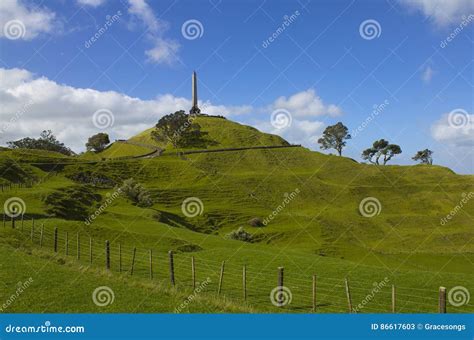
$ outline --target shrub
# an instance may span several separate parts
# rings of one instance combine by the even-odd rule
[[[91,211],[90,211],[101,199],[101,195],[94,193],[88,186],[73,186],[52,192],[45,197],[44,201],[47,207],[46,212],[50,215],[68,220],[81,220],[87,218]]]
[[[131,178],[124,181],[120,189],[126,196],[129,199],[136,205],[142,207],[149,207],[153,205],[153,202],[148,191],[142,185]]]
[[[226,236],[231,239],[236,240],[247,242],[252,242],[253,238],[251,234],[245,231],[243,227],[241,227],[231,232]]]
[[[264,224],[262,220],[260,218],[256,217],[254,218],[253,218],[248,222],[250,226],[255,227],[260,227],[264,226]]]

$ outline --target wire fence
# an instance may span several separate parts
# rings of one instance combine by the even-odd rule
[[[309,276],[291,268],[279,268],[272,270],[250,264],[240,265],[228,260],[210,259],[199,253],[177,252],[169,251],[168,253],[154,249],[137,248],[127,244],[89,237],[84,233],[47,227],[32,220],[25,221],[22,217],[18,221],[12,220],[12,225],[18,233],[35,247],[50,251],[58,256],[77,261],[79,264],[105,269],[120,275],[127,275],[134,278],[150,280],[194,293],[198,287],[200,293],[208,293],[243,302],[258,311],[266,312],[369,313],[385,313],[396,312],[405,313],[446,312],[446,289],[394,286],[388,278],[378,282],[363,280],[355,280],[342,277],[328,277],[319,272]],[[5,217],[3,226],[7,227]]]

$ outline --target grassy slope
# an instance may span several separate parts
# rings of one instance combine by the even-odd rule
[[[184,287],[189,287],[189,262],[191,254],[196,257],[200,274],[213,277],[209,290],[215,291],[220,261],[227,259],[225,293],[234,298],[240,298],[240,274],[243,263],[248,264],[250,303],[258,310],[274,310],[268,301],[268,293],[276,283],[276,267],[283,264],[288,275],[287,283],[294,295],[291,311],[309,311],[310,276],[317,272],[321,289],[321,311],[345,311],[342,281],[347,274],[351,277],[356,301],[361,301],[370,290],[374,281],[380,282],[386,275],[400,289],[401,311],[436,311],[436,288],[441,284],[451,287],[461,285],[473,290],[471,269],[473,260],[472,227],[473,202],[469,202],[447,225],[441,226],[439,221],[460,201],[462,192],[474,192],[474,176],[458,176],[446,168],[435,166],[394,166],[378,167],[360,164],[348,159],[324,155],[301,148],[273,150],[253,150],[228,153],[191,155],[185,159],[168,156],[144,160],[107,162],[107,166],[95,165],[68,166],[65,171],[72,173],[89,169],[116,179],[134,177],[145,185],[153,194],[156,204],[150,209],[135,208],[125,199],[118,199],[101,214],[91,227],[82,222],[53,219],[44,215],[44,206],[41,199],[46,193],[74,184],[60,173],[32,189],[19,189],[1,194],[2,200],[12,196],[22,197],[27,203],[28,213],[49,227],[60,226],[61,233],[79,231],[101,241],[109,238],[115,246],[120,240],[129,255],[132,245],[140,248],[141,276],[146,277],[146,249],[154,249],[158,263],[158,277],[166,278],[166,250],[179,251],[191,245],[202,247],[201,251],[177,254],[178,275]],[[229,240],[225,237],[228,232],[247,223],[251,217],[265,218],[284,200],[284,194],[299,188],[300,194],[265,228],[245,227],[248,231],[262,238],[260,243],[252,244]],[[368,196],[378,197],[382,205],[382,212],[374,218],[364,218],[357,212],[360,200]],[[198,197],[204,202],[204,214],[195,218],[186,218],[181,211],[181,202],[188,197]],[[365,311],[381,311],[389,305],[389,291],[385,291]],[[167,218],[158,221],[155,216],[158,211]],[[473,310],[472,304],[455,311]],[[104,197],[111,189],[97,190]],[[104,252],[98,244],[97,257]],[[82,247],[87,250],[87,239]]]
[[[0,295],[0,301],[5,302],[16,293],[18,283],[32,279],[32,284],[22,292],[19,296],[14,298],[14,302],[2,311],[11,313],[22,312],[42,313],[75,312],[103,313],[132,312],[171,312],[182,304],[191,292],[186,290],[178,291],[156,281],[152,282],[129,277],[127,274],[119,275],[114,275],[93,265],[78,263],[70,258],[44,249],[32,248],[30,243],[9,230],[1,230],[0,253],[2,260],[0,264],[0,280],[2,288]],[[248,312],[253,310],[249,307],[244,307],[230,301],[223,302],[210,295],[202,294],[180,312],[215,312]],[[92,297],[94,290],[101,286],[106,286],[112,289],[115,297],[112,304],[105,306],[98,306],[93,302]]]
[[[210,149],[240,147],[261,146],[282,145],[288,144],[281,137],[274,135],[262,133],[254,128],[249,126],[239,124],[226,119],[211,117],[203,117],[196,118],[195,122],[201,126],[201,131],[206,134],[206,138],[217,143],[207,147]],[[158,146],[167,149],[172,149],[172,145],[160,143],[156,141],[150,136],[154,128],[151,128],[129,139],[131,141]]]

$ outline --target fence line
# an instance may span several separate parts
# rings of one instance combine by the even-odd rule
[[[374,281],[362,288],[364,282],[325,277],[318,272],[317,291],[317,299],[315,299],[313,276],[309,275],[305,278],[297,271],[285,271],[285,276],[283,281],[283,267],[279,271],[262,270],[246,265],[243,272],[241,265],[236,266],[229,262],[204,259],[185,253],[168,252],[168,256],[158,253],[154,253],[152,249],[139,249],[134,246],[123,246],[120,242],[114,243],[81,236],[79,232],[71,238],[69,231],[63,231],[56,227],[51,230],[43,226],[35,228],[35,222],[33,218],[30,223],[25,222],[20,231],[25,238],[45,249],[49,249],[57,255],[61,254],[71,257],[76,256],[79,262],[83,262],[112,271],[116,271],[156,281],[167,282],[174,287],[195,290],[197,284],[207,278],[214,278],[203,291],[210,292],[256,304],[271,306],[269,293],[272,289],[284,284],[292,286],[291,296],[295,303],[286,305],[279,301],[274,305],[285,310],[325,312],[335,309],[339,312],[348,308],[350,312],[371,311],[387,313],[394,309],[395,303],[391,285],[382,286],[375,296],[361,308],[357,307],[367,298],[374,288]],[[431,290],[396,286],[398,312],[410,310],[406,305],[414,304],[420,309],[431,305],[435,309],[437,304],[440,312],[446,312],[446,296],[445,291],[436,298],[438,292]],[[432,293],[432,296],[400,293],[400,289]],[[276,295],[280,299],[284,291],[281,286]],[[80,253],[81,249],[87,256],[81,258]],[[412,301],[413,297],[422,301]],[[15,219],[11,219],[13,227]],[[340,295],[334,294],[339,291]]]

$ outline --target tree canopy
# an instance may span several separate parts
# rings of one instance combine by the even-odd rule
[[[342,154],[342,150],[346,144],[346,140],[350,139],[351,135],[348,133],[348,129],[341,121],[336,124],[328,127],[324,130],[323,135],[319,140],[318,138],[318,143],[321,144],[320,149],[336,149],[340,157]]]
[[[170,142],[174,148],[183,147],[202,143],[203,140],[200,125],[194,121],[197,115],[187,115],[183,109],[172,114],[167,115],[161,118],[156,125],[155,129],[152,133],[152,137],[159,141]]]
[[[433,151],[429,150],[430,149],[426,149],[424,150],[418,151],[414,157],[411,158],[415,161],[419,161],[422,164],[426,164],[430,165],[433,163],[433,159],[432,157]]]
[[[370,163],[379,165],[381,157],[383,156],[382,160],[384,165],[391,159],[396,155],[402,153],[400,146],[395,144],[390,144],[387,140],[381,139],[374,142],[372,147],[367,149],[363,151],[362,156],[363,160],[368,160]]]
[[[8,147],[15,149],[19,148],[24,149],[36,149],[59,152],[68,156],[74,154],[72,150],[64,145],[63,143],[59,142],[53,134],[51,130],[44,130],[40,135],[38,139],[28,137],[15,141],[11,141],[7,142]]]
[[[94,135],[89,138],[87,144],[86,142],[86,147],[88,151],[95,150],[93,151],[99,152],[103,150],[110,142],[108,134],[104,133],[99,133]]]

